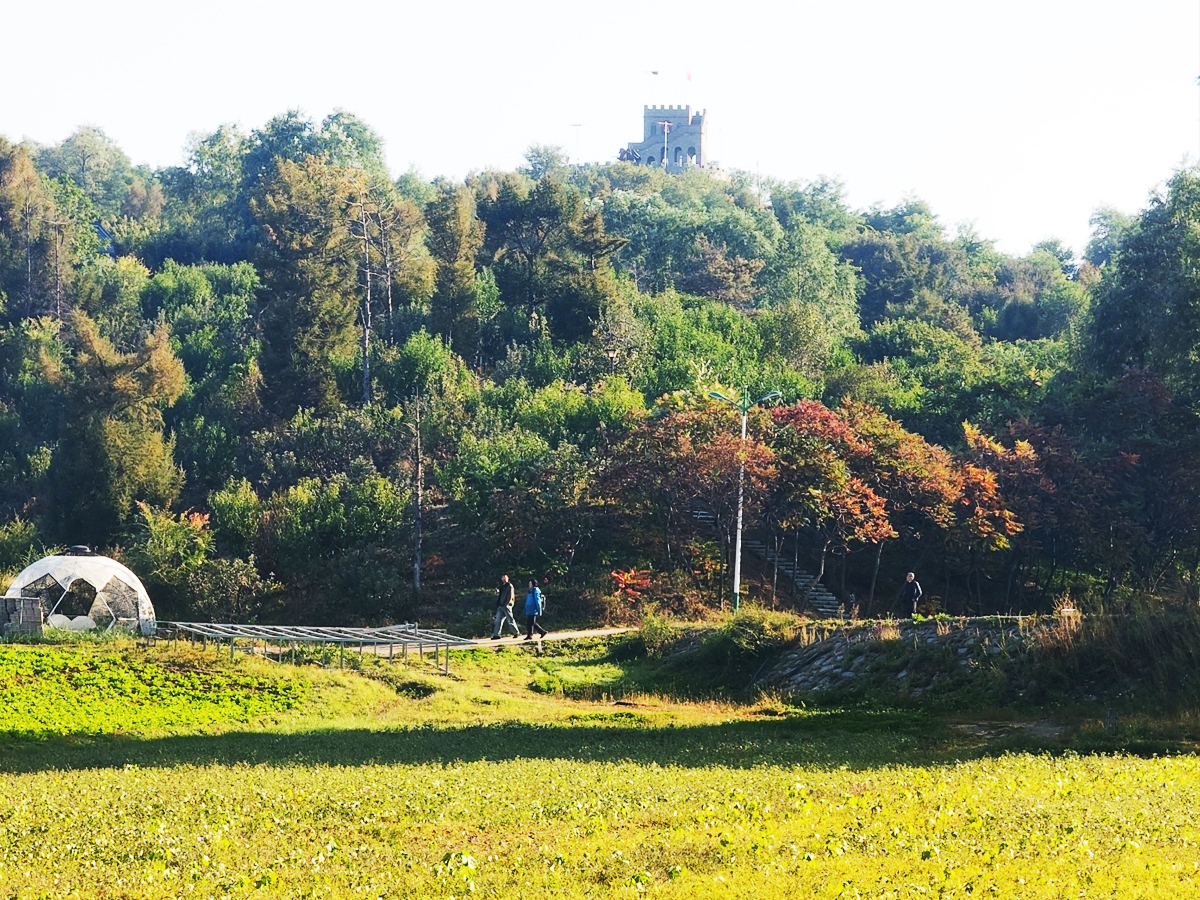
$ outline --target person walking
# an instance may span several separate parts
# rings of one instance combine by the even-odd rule
[[[506,627],[511,626],[514,638],[520,635],[520,630],[513,613],[515,601],[515,586],[510,582],[508,574],[503,574],[499,588],[492,640],[501,638]]]
[[[901,598],[906,607],[909,602],[911,602],[912,608],[912,614],[916,615],[918,611],[918,603],[923,594],[920,584],[916,581],[914,572],[907,573],[905,582],[901,589]]]
[[[529,582],[529,589],[526,597],[524,609],[527,621],[527,631],[525,640],[532,639],[534,631],[538,632],[539,638],[543,637],[548,633],[537,621],[537,617],[544,612],[544,597],[532,578]]]

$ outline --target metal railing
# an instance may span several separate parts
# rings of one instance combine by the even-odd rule
[[[415,624],[403,624],[373,628],[326,627],[271,625],[246,625],[227,623],[165,622],[160,620],[156,637],[167,640],[212,641],[219,643],[229,642],[231,659],[240,642],[251,645],[245,652],[255,652],[260,645],[265,649],[273,645],[281,649],[303,645],[337,645],[340,663],[346,648],[357,646],[361,655],[369,646],[375,655],[382,656],[381,648],[388,647],[387,658],[393,658],[395,649],[399,646],[403,660],[407,661],[409,649],[413,648],[420,658],[432,649],[435,665],[445,674],[449,674],[449,652],[451,648],[475,646],[475,642],[440,630],[422,629]]]

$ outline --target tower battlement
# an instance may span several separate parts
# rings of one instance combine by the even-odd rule
[[[708,163],[706,110],[693,113],[691,105],[644,105],[643,141],[629,144],[626,150],[621,151],[620,158],[638,165],[665,165],[669,171],[679,171],[692,166],[704,166]]]

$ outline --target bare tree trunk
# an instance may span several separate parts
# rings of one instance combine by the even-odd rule
[[[419,599],[421,590],[422,542],[423,456],[420,426],[421,414],[421,399],[419,393],[416,399],[415,447],[414,488],[413,492],[414,500],[413,551],[413,577],[414,599]]]
[[[62,266],[61,260],[63,239],[63,228],[67,225],[65,221],[56,221],[51,223],[55,230],[54,247],[54,291],[56,315],[61,320],[63,315],[63,299]]]
[[[703,593],[705,589],[696,571],[697,568],[684,549],[681,543],[678,553],[683,564],[698,592]]]
[[[797,605],[801,605],[805,597],[800,595],[800,591],[798,583],[799,569],[799,526],[793,527],[793,546],[794,550],[793,567],[793,593]]]
[[[883,542],[881,539],[876,545],[876,552],[874,565],[867,602],[868,610],[874,612],[874,599],[879,569],[880,570]]]
[[[1011,555],[1012,557],[1012,563],[1008,568],[1006,583],[1005,599],[1004,604],[1006,609],[1011,609],[1012,603],[1013,585],[1022,564],[1023,555],[1020,550],[1014,550]]]
[[[773,555],[772,578],[771,601],[772,609],[777,608],[777,589],[779,566],[779,557],[782,539],[778,531],[775,531],[772,536],[773,546]]]
[[[369,405],[371,401],[371,379],[369,354],[370,350],[369,341],[371,326],[370,291],[368,287],[368,293],[363,303],[362,320],[361,350],[363,370],[362,381],[362,397],[364,405]]]
[[[826,540],[823,545],[820,556],[819,570],[816,575],[806,588],[803,601],[806,606],[811,596],[817,585],[821,580],[824,574],[826,558],[831,540]]]
[[[390,345],[394,344],[394,314],[392,258],[390,241],[383,222],[382,216],[380,216],[379,243],[386,287],[386,311],[384,331],[386,344]]]
[[[362,326],[361,347],[363,371],[363,405],[369,405],[371,401],[371,383],[369,354],[370,350],[371,310],[372,292],[368,219],[365,201],[360,208],[360,223],[362,230],[363,252],[364,296],[362,311]]]

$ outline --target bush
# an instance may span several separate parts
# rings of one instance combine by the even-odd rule
[[[1129,608],[1121,615],[1098,613],[1077,618],[1058,617],[1048,626],[1035,631],[1028,659],[1028,683],[1034,685],[1037,696],[1077,695],[1144,706],[1148,703],[1172,710],[1200,707],[1200,607],[1193,603],[1173,605],[1150,602]]]
[[[42,548],[37,538],[37,530],[34,524],[18,517],[0,526],[0,571],[11,571],[16,572],[24,568],[40,556]]]
[[[638,632],[638,638],[642,644],[644,655],[652,657],[661,656],[665,648],[676,638],[678,631],[665,617],[659,615],[655,609],[647,608],[643,614],[642,624]]]

